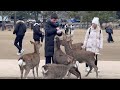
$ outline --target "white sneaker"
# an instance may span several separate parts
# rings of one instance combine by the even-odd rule
[[[88,67],[87,66],[85,71],[88,72],[89,72],[90,68]],[[92,73],[92,69],[91,72],[89,73]]]
[[[87,72],[91,69],[89,67],[86,67],[85,71]]]
[[[22,54],[24,51],[24,49],[22,49],[21,52]]]
[[[17,52],[17,55],[21,55],[21,53]]]

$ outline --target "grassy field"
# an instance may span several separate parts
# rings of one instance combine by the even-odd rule
[[[114,30],[113,38],[115,42],[113,43],[107,43],[107,35],[105,31],[103,29],[104,44],[103,49],[100,51],[101,55],[99,55],[99,60],[103,60],[106,61],[106,60],[110,61],[114,60],[115,61],[119,61],[120,59],[120,54],[119,56],[120,50],[120,30]],[[0,51],[1,49],[0,55],[0,59],[16,59],[20,57],[16,55],[17,51],[16,46],[15,48],[14,43],[15,35],[11,34],[13,33],[13,31],[9,31],[5,30],[7,31],[0,31]],[[31,42],[28,41],[33,40],[32,38],[33,34],[32,36],[32,31],[30,30],[29,29],[26,33],[26,34],[23,41],[23,47],[25,50],[24,54],[25,53],[29,53],[33,52],[33,45],[29,43]],[[76,29],[75,32],[73,39],[73,43],[82,42],[83,42],[86,31],[86,30],[81,29],[80,31],[80,29]],[[41,56],[40,54],[41,58],[41,59],[45,59],[44,56],[44,42],[40,50]],[[61,46],[63,50],[64,50],[63,46]]]

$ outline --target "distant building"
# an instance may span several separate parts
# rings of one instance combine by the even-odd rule
[[[3,21],[10,21],[10,20],[8,16],[4,16]],[[0,21],[2,21],[2,16],[0,16]]]

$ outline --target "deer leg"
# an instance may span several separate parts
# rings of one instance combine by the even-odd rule
[[[88,64],[88,65],[90,68],[90,69],[86,75],[84,76],[87,77],[88,76],[92,69],[92,66]]]
[[[23,74],[24,68],[20,66],[19,65],[21,74],[21,79],[23,79]]]
[[[69,71],[67,75],[69,78],[71,74]]]
[[[81,79],[81,74],[79,70],[77,69],[79,68],[73,67],[68,71],[77,77],[79,79]]]
[[[37,79],[38,77],[38,69],[39,65],[37,65],[36,67]]]
[[[34,67],[32,70],[34,78],[35,79]]]
[[[94,63],[93,67],[96,73],[96,78],[98,78],[98,68]]]
[[[96,73],[96,78],[98,78],[98,68],[95,64],[94,61],[89,63],[92,68],[94,68],[94,69]]]
[[[30,71],[30,68],[27,68],[25,71],[24,78],[27,79],[27,76]]]

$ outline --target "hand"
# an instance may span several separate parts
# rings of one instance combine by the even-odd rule
[[[58,27],[55,29],[60,30],[60,28]]]
[[[58,35],[59,34],[62,33],[62,30],[57,30]]]

